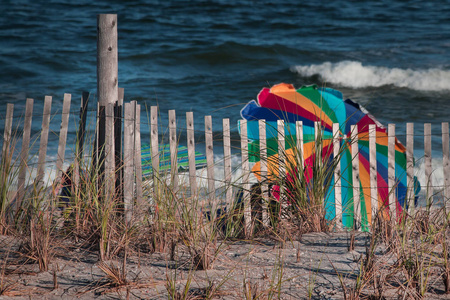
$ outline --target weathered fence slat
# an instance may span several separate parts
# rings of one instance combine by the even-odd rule
[[[124,184],[124,210],[125,220],[127,223],[131,221],[132,215],[132,210],[134,191],[134,145],[134,137],[135,133],[134,131],[135,127],[134,120],[135,116],[134,115],[135,111],[133,105],[130,103],[125,103],[124,108],[124,162]]]
[[[285,155],[285,135],[284,120],[277,120],[278,145],[278,178],[281,179],[285,177],[287,172],[286,168],[288,164],[287,161],[288,158]],[[282,185],[283,181],[279,179],[279,198],[280,204],[283,209],[287,209],[287,199],[283,199],[288,195],[285,189],[286,187]],[[281,209],[280,212],[281,215]]]
[[[3,136],[2,157],[2,161],[5,162],[9,159],[10,155],[11,146],[12,130],[13,113],[14,109],[14,104],[8,103],[7,106],[5,121],[4,132]],[[4,166],[5,166],[3,162],[2,164]]]
[[[447,122],[443,122],[441,126],[442,126],[442,136],[443,158],[443,164],[444,186],[444,204],[447,205],[449,204],[450,196],[450,159],[449,154],[450,156],[449,149],[449,123]]]
[[[187,134],[188,157],[189,169],[189,180],[191,195],[191,197],[197,197],[196,169],[195,160],[195,142],[194,123],[193,112],[186,112]]]
[[[207,180],[208,194],[208,198],[211,204],[212,205],[215,199],[215,192],[214,169],[214,162],[213,143],[212,122],[212,118],[209,114],[209,116],[205,116],[205,146],[207,165]],[[211,210],[211,215],[214,219],[215,214],[214,211],[213,206],[211,206],[212,212]]]
[[[369,155],[370,169],[369,173],[370,183],[370,188],[371,210],[371,225],[374,226],[374,221],[377,215],[379,202],[378,201],[377,178],[377,168],[376,145],[376,124],[369,124]]]
[[[359,157],[358,134],[358,125],[351,125],[351,141],[352,163],[352,174],[353,194],[354,216],[354,229],[360,229],[361,225],[361,213],[360,192],[360,188],[359,165]]]
[[[335,207],[335,221],[337,229],[342,229],[342,203],[341,182],[341,178],[340,174],[341,172],[340,163],[340,159],[338,158],[340,149],[340,143],[339,124],[335,122],[332,127],[333,137],[333,158],[337,161],[334,172],[334,177]]]
[[[177,162],[178,148],[177,133],[176,110],[169,110],[168,114],[169,118],[169,142],[171,162],[171,182],[174,193],[176,193],[178,189],[178,166]]]
[[[322,130],[320,122],[316,122],[318,121],[314,122],[314,150],[316,157],[322,157],[323,140],[321,139],[323,138],[322,134]],[[319,166],[319,167],[322,166],[322,159],[316,159]]]
[[[229,118],[224,118],[223,121],[223,135],[224,157],[224,181],[226,192],[226,203],[229,208],[233,207],[233,191],[231,183],[232,174],[231,157],[231,142],[230,125]]]
[[[248,145],[247,120],[239,120],[240,124],[241,134],[241,151],[242,175],[243,191],[242,200],[244,204],[244,210],[245,230],[245,234],[248,238],[251,234],[252,230],[250,196],[249,170],[248,149]]]
[[[408,204],[408,212],[411,216],[414,214],[415,206],[414,200],[415,196],[414,177],[414,123],[407,123],[406,134],[406,161],[407,183],[407,191],[406,200]]]
[[[1,167],[1,177],[2,177],[0,182],[5,182],[8,176],[9,170],[12,160],[12,156],[11,149],[13,145],[11,145],[12,139],[12,124],[13,118],[14,104],[8,103],[6,112],[5,123],[3,138],[3,142],[0,167]],[[10,201],[9,197],[6,201]]]
[[[59,181],[62,175],[65,170],[63,170],[63,166],[65,157],[65,150],[67,138],[68,127],[70,112],[71,98],[71,94],[64,94],[63,106],[60,129],[59,138],[58,150],[56,166],[57,177]]]
[[[135,145],[134,146],[134,157],[136,188],[136,203],[137,207],[142,207],[143,203],[143,198],[142,175],[142,170],[141,147],[140,118],[141,106],[134,100],[134,110],[135,110],[134,114],[135,118],[134,129],[135,136],[134,141]]]
[[[108,200],[114,197],[115,184],[115,169],[114,132],[114,103],[107,103],[105,107],[105,155],[105,194]]]
[[[20,164],[18,178],[18,188],[17,197],[16,208],[20,208],[25,194],[25,181],[28,164],[28,160],[30,139],[32,119],[33,109],[33,104],[34,100],[29,97],[26,101],[25,117],[23,131],[22,146],[20,156]]]
[[[122,152],[123,148],[122,144],[123,118],[123,106],[124,92],[124,88],[118,88],[118,99],[114,105],[114,141],[115,163],[115,180],[116,192],[115,190],[116,197],[119,201],[123,201],[123,157]]]
[[[303,126],[303,122],[301,121],[296,121],[296,135],[297,141],[296,141],[298,152],[299,150],[299,156],[300,172],[303,172],[304,166],[304,149]]]
[[[153,183],[155,187],[158,183],[159,179],[159,167],[160,161],[159,152],[158,129],[158,107],[156,106],[152,106],[151,109],[150,119],[151,125],[151,153],[152,163]]]
[[[395,220],[396,216],[396,188],[397,184],[395,180],[395,124],[388,124],[388,180],[389,202],[389,209],[392,220]]]
[[[48,143],[48,139],[50,120],[51,112],[52,96],[45,96],[43,113],[41,131],[40,140],[40,144],[38,162],[37,176],[35,180],[37,184],[37,190],[40,191],[43,186],[43,181],[45,169],[45,161]]]
[[[431,123],[424,123],[424,143],[425,175],[427,187],[426,192],[426,201],[427,209],[430,209],[433,202],[433,193],[434,193],[432,176],[432,161],[431,142],[432,138],[431,133]]]
[[[261,183],[262,181],[261,188],[261,192],[263,201],[262,216],[262,220],[264,225],[268,226],[269,224],[268,206],[269,202],[269,195],[267,181],[267,171],[268,167],[267,162],[268,162],[267,153],[266,129],[266,120],[258,120],[259,129],[260,149],[260,169]]]

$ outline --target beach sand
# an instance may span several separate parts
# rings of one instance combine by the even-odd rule
[[[303,235],[300,242],[294,241],[283,244],[277,241],[260,239],[251,242],[239,240],[222,245],[211,270],[190,271],[192,267],[189,256],[183,247],[177,247],[175,260],[171,261],[167,253],[147,253],[134,251],[127,256],[126,265],[128,285],[120,287],[109,286],[105,274],[99,267],[97,252],[84,249],[73,242],[66,241],[59,243],[48,272],[39,272],[38,264],[23,264],[16,252],[21,244],[13,238],[2,236],[0,249],[2,258],[3,286],[11,286],[1,299],[164,299],[168,299],[167,283],[172,280],[181,294],[186,284],[193,299],[204,299],[209,290],[214,295],[213,299],[245,299],[245,291],[261,296],[258,299],[266,299],[271,296],[275,299],[344,299],[344,292],[338,275],[346,286],[350,289],[355,286],[355,280],[369,240],[367,233],[357,233],[355,239],[355,250],[349,251],[350,233],[312,233]],[[384,276],[390,275],[390,285],[385,285],[383,293],[386,299],[403,298],[403,291],[400,285],[393,284],[396,274],[383,274],[382,266],[395,263],[395,259],[381,246],[376,249],[376,264],[381,269],[376,276],[382,281]],[[442,280],[436,276],[430,279],[430,291],[425,298],[432,299],[448,299],[443,293]],[[370,296],[376,293],[371,282],[362,288],[363,295]],[[122,268],[123,259],[119,256],[118,260],[105,263]]]

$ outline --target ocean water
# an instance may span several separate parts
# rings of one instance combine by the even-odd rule
[[[440,138],[440,124],[450,120],[450,1],[398,1],[386,0],[369,2],[349,1],[174,1],[2,0],[0,4],[0,132],[3,132],[6,103],[15,103],[15,117],[23,115],[26,97],[35,99],[33,133],[38,134],[40,127],[39,113],[42,109],[45,94],[53,96],[53,111],[55,118],[51,130],[59,132],[59,118],[64,93],[71,93],[73,98],[71,121],[75,124],[81,91],[92,92],[91,110],[95,109],[96,79],[96,33],[97,15],[101,13],[118,13],[119,59],[119,86],[125,88],[125,101],[136,100],[144,107],[159,105],[162,122],[167,121],[167,110],[176,109],[179,127],[183,125],[185,113],[193,110],[197,129],[202,131],[204,115],[213,115],[213,129],[217,132],[221,130],[222,118],[227,117],[235,125],[240,116],[239,111],[245,103],[255,98],[262,88],[281,82],[293,83],[296,87],[313,84],[335,88],[343,92],[345,97],[361,104],[384,125],[391,123],[397,124],[397,137],[404,142],[406,122],[416,122],[415,156],[420,159],[423,147],[423,122],[433,123],[433,154],[436,158],[437,168],[442,168],[442,158],[439,164]],[[53,133],[50,137],[49,156],[54,158],[57,148],[57,136]],[[74,141],[76,126],[71,126],[68,139]],[[141,123],[148,124],[147,117],[143,112]],[[233,134],[237,136],[237,128],[233,126]],[[143,135],[149,131],[143,127]]]

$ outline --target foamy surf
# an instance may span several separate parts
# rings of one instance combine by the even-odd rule
[[[392,85],[398,87],[421,91],[439,91],[450,90],[450,70],[435,68],[421,70],[393,68],[365,65],[360,62],[354,61],[342,61],[337,63],[325,62],[321,64],[317,64],[291,67],[291,71],[306,77],[318,75],[323,81],[353,88],[376,87],[387,85]]]

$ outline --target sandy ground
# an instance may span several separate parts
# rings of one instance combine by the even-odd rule
[[[2,279],[1,287],[10,287],[0,299],[169,299],[166,285],[169,279],[175,281],[177,289],[181,294],[186,284],[193,299],[203,299],[207,291],[212,291],[216,299],[245,299],[244,292],[250,290],[261,299],[266,299],[271,296],[275,299],[307,299],[309,295],[314,299],[344,299],[343,289],[337,274],[341,274],[344,284],[351,288],[355,285],[356,274],[366,248],[367,234],[359,233],[356,237],[356,247],[354,251],[348,251],[350,234],[342,232],[329,234],[321,233],[305,234],[300,241],[288,242],[283,247],[280,243],[270,240],[262,240],[249,242],[237,241],[223,245],[211,270],[203,271],[190,271],[191,267],[189,256],[181,247],[176,250],[176,261],[169,260],[168,254],[158,253],[133,253],[128,256],[126,265],[128,285],[118,288],[109,286],[105,273],[99,267],[98,256],[95,251],[84,250],[69,242],[60,242],[48,272],[39,272],[37,264],[23,264],[16,252],[20,244],[10,237],[0,237],[0,247]],[[440,280],[429,281],[432,288],[426,299],[448,299],[442,292],[443,286]],[[403,295],[399,286],[392,285],[384,290],[387,299],[401,299]],[[382,248],[378,248],[376,254],[388,263],[392,258],[387,257]],[[366,295],[374,295],[373,286],[369,285],[363,288]],[[123,259],[107,262],[108,265],[122,266]]]

